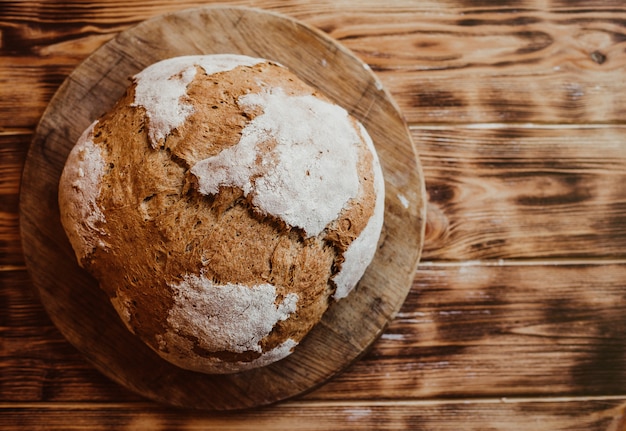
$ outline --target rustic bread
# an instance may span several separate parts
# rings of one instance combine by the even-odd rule
[[[231,373],[265,365],[286,357],[320,319],[332,301],[345,297],[358,282],[375,253],[382,226],[384,207],[384,185],[381,169],[371,139],[360,123],[282,66],[266,60],[236,55],[180,56],[154,64],[133,77],[131,85],[112,110],[91,125],[80,138],[68,157],[59,185],[60,218],[80,265],[95,276],[127,327],[163,358],[182,368],[208,373]]]

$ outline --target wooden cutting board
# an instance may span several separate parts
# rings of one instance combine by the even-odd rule
[[[371,345],[398,311],[411,287],[422,246],[425,222],[425,193],[420,164],[404,120],[388,94],[368,67],[340,45],[323,34],[292,19],[254,9],[219,7],[204,7],[157,17],[123,32],[95,52],[72,73],[58,90],[41,119],[25,163],[20,199],[22,241],[29,272],[49,315],[66,338],[106,375],[128,388],[154,400],[181,407],[212,410],[240,409],[273,403],[311,390],[347,367]],[[374,140],[383,168],[386,183],[385,218],[383,241],[372,263],[355,291],[347,298],[332,305],[322,320],[288,358],[266,367],[232,375],[209,375],[182,370],[161,359],[126,329],[94,279],[78,267],[59,220],[57,198],[58,181],[68,153],[84,129],[114,104],[129,84],[129,77],[156,61],[173,56],[211,53],[235,53],[267,58],[281,63],[345,108],[363,123]]]

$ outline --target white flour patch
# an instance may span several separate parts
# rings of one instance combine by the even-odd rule
[[[146,110],[146,114],[149,120],[148,129],[148,137],[153,148],[157,147],[160,141],[166,138],[175,128],[180,126],[193,111],[192,105],[182,102],[181,98],[187,94],[187,87],[193,80],[196,74],[196,67],[202,68],[208,75],[228,71],[240,66],[254,66],[267,60],[238,55],[226,54],[217,54],[215,55],[195,55],[175,57],[158,62],[146,68],[134,77],[136,83],[134,103],[130,106],[143,106]]]
[[[250,369],[265,366],[282,359],[288,356],[298,344],[295,340],[290,338],[283,342],[282,344],[271,350],[263,353],[260,357],[250,362],[243,363],[239,363],[237,367],[233,367],[233,371],[236,371]],[[222,362],[222,367],[227,367],[226,363]]]
[[[268,365],[289,356],[298,343],[294,340],[290,338],[280,345],[273,349],[265,352],[259,357],[249,362],[229,362],[213,357],[202,357],[188,354],[193,350],[193,343],[189,340],[174,334],[169,334],[167,338],[176,342],[174,348],[168,345],[169,351],[159,351],[158,353],[167,360],[185,369],[204,372],[209,368],[215,373],[220,373],[225,374],[238,372]],[[163,336],[158,336],[159,342],[163,350],[168,344]]]
[[[172,285],[174,304],[168,315],[167,321],[173,330],[173,334],[181,336],[189,335],[197,338],[199,347],[212,352],[227,351],[242,353],[249,351],[261,352],[260,341],[269,334],[277,322],[287,319],[296,309],[298,295],[294,293],[287,294],[280,303],[276,304],[277,296],[275,286],[268,284],[249,286],[234,284],[219,285],[204,277],[190,274],[180,284]],[[167,342],[174,341],[177,337],[169,337],[166,333],[165,338]]]
[[[245,95],[238,101],[244,110],[253,110],[260,107],[263,112],[247,124],[237,145],[225,149],[217,155],[200,161],[191,168],[191,173],[198,177],[199,191],[204,194],[217,194],[220,186],[233,186],[241,188],[245,195],[251,195],[253,204],[262,212],[278,217],[291,226],[302,228],[308,236],[318,236],[329,223],[336,219],[349,200],[357,196],[359,189],[357,166],[360,137],[352,125],[347,112],[342,108],[312,96],[288,96],[279,87],[261,93]],[[264,143],[276,145],[268,152],[261,149]]]
[[[98,121],[94,121],[82,134],[68,156],[62,175],[60,183],[72,185],[70,189],[60,188],[60,198],[65,204],[60,206],[76,221],[66,228],[66,232],[79,262],[85,257],[92,253],[97,246],[105,246],[99,237],[107,234],[97,225],[106,222],[105,217],[97,203],[100,192],[102,177],[105,171],[105,163],[100,149],[93,141],[93,131]]]
[[[373,157],[372,167],[374,174],[374,187],[376,198],[374,213],[370,218],[366,226],[358,237],[350,244],[344,255],[345,260],[342,265],[341,270],[337,273],[333,279],[337,287],[334,296],[335,299],[340,299],[345,297],[351,292],[363,275],[365,271],[371,262],[375,254],[384,219],[384,202],[385,198],[383,173],[380,167],[379,161],[372,141],[365,129],[361,125],[361,133],[364,138]]]
[[[408,209],[409,207],[409,200],[402,194],[397,194],[397,197],[400,201],[402,205],[405,209]]]
[[[156,337],[159,345],[158,352],[163,358],[186,369],[204,371],[209,368],[218,373],[229,373],[264,366],[288,356],[297,344],[296,340],[288,339],[274,349],[263,352],[259,342],[269,334],[277,322],[287,319],[296,310],[298,295],[294,293],[287,294],[278,304],[275,287],[269,284],[250,286],[234,284],[219,285],[202,276],[188,275],[180,284],[172,285],[174,304],[168,315],[167,321],[171,328],[166,333]],[[259,357],[249,362],[227,362],[215,357],[202,357],[193,352],[196,346],[192,340],[196,340],[197,347],[210,352],[227,352],[242,353],[251,351],[262,353]]]

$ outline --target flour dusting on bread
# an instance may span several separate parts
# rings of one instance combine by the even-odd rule
[[[59,185],[59,202],[62,222],[80,265],[94,275],[128,329],[165,360],[185,369],[207,373],[233,373],[271,364],[292,353],[335,301],[350,295],[376,253],[384,216],[384,180],[374,145],[365,128],[351,115],[282,66],[269,60],[225,54],[179,57],[158,62],[134,76],[127,91],[117,104],[84,132],[69,156]]]
[[[239,353],[256,352],[264,356],[270,352],[263,353],[260,343],[272,330],[277,322],[286,320],[296,309],[298,294],[290,293],[281,299],[277,295],[276,288],[270,284],[263,284],[251,286],[233,284],[219,285],[204,276],[188,275],[178,284],[172,286],[174,295],[174,304],[168,314],[167,320],[171,329],[163,335],[165,356],[171,352],[184,352],[187,357],[190,353],[185,351],[185,345],[189,343],[185,338],[198,339],[196,347],[214,352],[231,351]]]
[[[375,204],[374,211],[367,224],[360,234],[349,246],[343,255],[345,260],[339,272],[332,278],[336,285],[336,291],[333,295],[335,299],[341,299],[346,297],[354,288],[364,273],[372,258],[375,253],[384,219],[384,208],[385,204],[384,185],[384,179],[380,168],[373,171],[374,178]],[[359,128],[360,134],[372,154],[374,164],[378,166],[379,162],[373,142],[371,138],[363,126],[359,123]]]
[[[65,184],[69,184],[71,188],[61,188],[59,199],[62,206],[71,209],[67,212],[72,213],[72,222],[67,234],[75,252],[77,259],[80,261],[93,252],[96,247],[103,244],[103,237],[107,233],[100,227],[106,221],[103,213],[97,203],[101,185],[101,180],[106,168],[103,156],[100,148],[93,143],[93,135],[97,120],[85,130],[68,156],[67,166],[60,181]]]
[[[184,97],[187,93],[187,87],[196,75],[198,66],[208,75],[227,71],[239,66],[252,66],[266,60],[236,55],[223,54],[212,56],[182,56],[164,60],[146,68],[135,76],[136,85],[133,106],[146,108],[146,114],[149,120],[148,128],[148,135],[152,146],[155,147],[170,134],[173,129],[180,126],[193,111],[193,106],[185,101]]]
[[[245,195],[251,195],[253,204],[263,212],[278,217],[291,226],[302,228],[308,236],[318,236],[359,191],[359,181],[357,169],[358,153],[362,140],[348,119],[348,113],[342,108],[311,95],[289,96],[280,88],[242,96],[238,101],[245,113],[261,108],[262,113],[249,122],[243,130],[241,139],[237,145],[224,150],[216,156],[198,162],[190,171],[199,178],[200,193],[216,194],[221,186],[233,186],[241,188]]]

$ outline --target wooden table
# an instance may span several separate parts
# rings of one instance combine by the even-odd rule
[[[35,126],[56,89],[80,61],[119,32],[150,16],[207,3],[182,1],[88,2],[0,1],[0,430],[222,429],[325,430],[393,429],[422,430],[626,430],[626,33],[626,8],[622,0],[575,1],[571,0],[417,0],[242,1],[225,3],[259,7],[286,14],[327,32],[367,62],[398,103],[408,121],[423,163],[429,200],[425,248],[412,290],[399,314],[369,352],[345,372],[313,393],[269,407],[234,413],[187,412],[154,404],[108,380],[83,359],[50,322],[30,283],[21,248],[18,223],[20,175]]]

